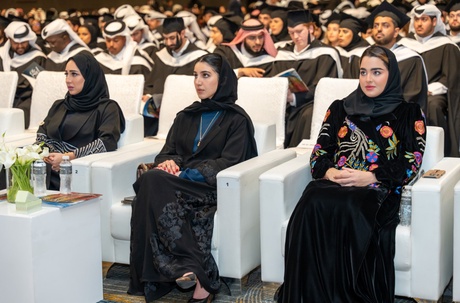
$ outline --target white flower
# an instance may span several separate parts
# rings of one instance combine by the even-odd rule
[[[49,149],[46,147],[42,148],[41,145],[34,144],[25,146],[26,147],[12,149],[6,146],[4,142],[0,142],[0,167],[3,166],[7,169],[16,163],[20,165],[29,165],[36,160],[42,159],[45,157],[49,156]]]

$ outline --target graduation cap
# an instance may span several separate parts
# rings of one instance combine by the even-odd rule
[[[394,0],[392,1],[394,2],[390,3],[403,13],[406,14],[412,10],[413,8],[413,6],[408,3],[404,0]]]
[[[264,4],[260,6],[259,11],[260,9],[260,14],[264,14],[271,15],[272,12],[278,9],[278,7],[276,6],[269,5],[265,3]]]
[[[451,0],[446,6],[443,10],[449,13],[453,11],[456,11],[460,10],[460,0]]]
[[[290,1],[287,6],[288,9],[292,10],[305,9],[304,5],[302,1]]]
[[[179,17],[166,17],[163,22],[163,26],[162,30],[164,34],[168,34],[174,32],[180,32],[185,29],[185,24],[183,18]]]
[[[325,23],[326,28],[329,24],[334,23],[339,24],[340,22],[341,17],[340,14],[336,13],[337,12],[332,12]]]
[[[294,27],[300,24],[303,24],[308,23],[312,21],[311,13],[307,10],[301,9],[303,10],[296,10],[288,11],[287,18],[288,27]]]
[[[340,15],[340,24],[339,22],[340,27],[347,28],[351,30],[356,33],[361,32],[365,33],[368,27],[367,23],[366,22],[348,14],[341,12]]]
[[[372,12],[365,20],[369,25],[373,25],[375,18],[380,16],[383,17],[389,17],[396,22],[397,26],[397,27],[401,28],[410,21],[410,17],[409,17],[403,13],[397,8],[391,4],[386,1],[383,1],[380,5],[375,8]]]
[[[89,24],[93,25],[98,26],[98,20],[100,17],[96,15],[86,15],[82,16],[83,20],[83,24]]]
[[[287,18],[287,8],[279,7],[276,8],[278,9],[274,9],[270,14],[271,18],[279,18],[286,22]]]
[[[0,15],[0,27],[2,28],[6,28],[8,26],[11,21],[11,20],[7,18]]]
[[[213,15],[217,15],[219,11],[219,7],[211,6],[205,6],[204,11],[203,9],[203,14],[206,14],[211,13]]]

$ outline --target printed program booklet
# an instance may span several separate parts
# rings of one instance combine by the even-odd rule
[[[308,92],[309,90],[307,86],[301,78],[300,76],[294,68],[290,68],[290,69],[284,71],[274,76],[277,77],[287,77],[289,82],[289,88],[292,93]]]
[[[81,193],[73,192],[69,194],[62,194],[60,193],[48,195],[41,197],[43,204],[57,207],[61,208],[65,208],[79,203],[91,200],[97,198],[101,196],[101,194]]]

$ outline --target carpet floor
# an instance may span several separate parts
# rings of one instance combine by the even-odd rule
[[[270,284],[262,283],[260,279],[260,267],[249,274],[243,280],[241,284],[237,281],[226,280],[227,286],[223,282],[220,292],[213,302],[218,303],[273,303],[273,296],[279,285],[274,283]],[[126,293],[129,282],[129,268],[127,265],[103,263],[104,279],[103,283],[104,295],[104,300],[97,303],[145,303],[144,298],[139,296],[131,296]],[[192,295],[194,291],[183,291],[179,289],[175,289],[157,302],[162,303],[175,303],[186,302]],[[452,281],[444,293],[441,303],[452,303]],[[394,303],[414,303],[417,301],[407,298],[397,297]]]

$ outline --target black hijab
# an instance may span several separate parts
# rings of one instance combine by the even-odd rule
[[[366,97],[359,84],[357,89],[344,99],[344,109],[349,116],[354,115],[362,117],[376,117],[393,112],[404,100],[401,84],[400,72],[398,66],[397,61],[393,52],[383,47],[374,45],[369,48],[378,48],[384,51],[389,59],[388,78],[384,91],[378,96],[374,98]]]
[[[91,36],[91,39],[88,45],[89,49],[93,49],[98,47],[97,39],[99,35],[98,28],[92,24],[90,23],[86,23],[82,25],[79,27],[83,27],[87,29]]]
[[[221,57],[222,61],[221,67],[219,75],[218,87],[215,94],[210,98],[195,102],[180,112],[191,113],[197,113],[209,111],[233,111],[245,117],[249,121],[248,126],[248,131],[252,138],[250,143],[251,145],[250,151],[257,151],[257,149],[254,137],[254,128],[251,120],[247,113],[239,105],[235,104],[238,97],[237,94],[237,90],[238,80],[235,73],[226,59],[218,54],[212,54]]]
[[[287,12],[283,10],[276,10],[270,14],[271,18],[279,18],[283,21],[283,25],[282,29],[279,34],[276,35],[272,34],[271,35],[272,38],[274,43],[281,41],[287,41],[291,40],[291,39],[288,32],[287,19]]]
[[[68,110],[77,111],[88,111],[98,107],[100,103],[109,101],[109,92],[105,76],[97,60],[90,54],[85,52],[81,52],[68,59],[67,63],[70,61],[74,61],[81,73],[84,79],[85,79],[84,86],[81,92],[75,95],[66,94],[64,104]]]
[[[340,21],[339,25],[341,28],[345,28],[350,29],[353,35],[352,41],[345,47],[343,47],[347,52],[352,50],[358,47],[364,47],[369,45],[370,44],[359,35],[360,31],[361,31],[362,25],[359,21],[352,19],[345,19],[341,21]]]

